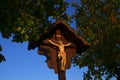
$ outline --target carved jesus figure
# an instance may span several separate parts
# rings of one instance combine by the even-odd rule
[[[59,48],[59,52],[58,52],[58,59],[61,59],[61,69],[62,71],[65,71],[65,66],[66,66],[66,52],[65,52],[65,46],[68,46],[71,45],[71,43],[68,43],[68,44],[63,44],[61,40],[58,41],[59,42],[59,44],[54,43],[53,41],[50,40],[48,40],[50,43],[53,44],[54,46],[57,46]],[[62,59],[61,58],[62,58]]]

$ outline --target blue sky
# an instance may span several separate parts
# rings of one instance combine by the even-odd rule
[[[11,38],[9,39],[3,39],[0,34],[0,45],[1,45],[3,49],[2,53],[5,57],[7,61],[5,62],[0,63],[0,80],[58,80],[58,75],[54,73],[54,70],[53,69],[49,69],[46,63],[45,62],[46,58],[44,56],[38,55],[37,50],[37,48],[34,50],[29,51],[27,50],[28,44],[27,42],[21,43],[15,43],[11,42]],[[80,70],[78,66],[74,67],[73,68],[73,64],[70,69],[66,71],[66,79],[69,80],[83,80],[83,72],[87,70],[87,68],[86,67],[81,69]],[[69,7],[68,12],[70,15],[74,13],[74,8],[70,9]],[[75,28],[75,21],[73,25],[72,23],[71,26]],[[65,0],[71,2],[73,1],[71,0]],[[76,1],[80,1],[78,0],[73,0]],[[110,80],[114,80],[116,79],[112,79]]]
[[[11,42],[11,38],[9,39],[3,39],[0,34],[0,45],[1,45],[3,49],[2,53],[5,57],[7,61],[5,62],[0,63],[0,80],[58,80],[58,76],[59,75],[55,74],[53,69],[49,69],[46,63],[45,62],[46,58],[43,56],[38,55],[37,52],[37,48],[34,50],[29,51],[27,50],[28,44],[27,42],[21,43],[15,43]],[[72,65],[71,69],[67,70],[66,72],[66,76],[67,80],[82,80],[83,74],[83,70],[84,72],[87,68],[78,69],[80,68],[78,67],[73,67]],[[71,8],[68,8],[68,12],[70,15],[73,14],[74,10],[74,8],[70,9]],[[73,1],[71,0],[65,0],[71,3]],[[73,26],[74,26],[74,24],[70,24]]]
[[[9,39],[3,39],[0,34],[0,45],[1,45],[3,49],[2,53],[5,57],[7,61],[5,62],[0,63],[0,80],[58,80],[58,75],[54,73],[54,70],[53,69],[49,69],[46,63],[45,62],[46,58],[44,56],[38,55],[37,50],[37,48],[34,50],[29,51],[27,50],[28,44],[27,42],[21,43],[15,43],[11,42],[11,38]],[[83,80],[83,71],[84,73],[87,69],[86,67],[84,68],[79,69],[79,67],[78,66],[74,67],[73,66],[72,64],[71,68],[66,71],[66,79],[69,80]],[[110,79],[113,80],[117,80],[114,78]],[[102,79],[104,80],[104,78]]]
[[[53,69],[49,69],[46,63],[45,62],[46,58],[43,56],[37,54],[37,48],[34,50],[28,51],[27,48],[28,44],[27,42],[21,43],[15,43],[11,42],[11,39],[3,39],[0,35],[0,44],[1,44],[3,49],[2,53],[5,57],[7,61],[5,62],[0,63],[0,80],[58,80],[58,75],[54,73],[54,70]],[[80,68],[78,67],[73,67],[72,65],[71,69],[67,70],[66,73],[67,80],[82,80],[83,74],[83,70],[84,72],[87,68],[78,69]]]
[[[34,50],[29,51],[27,50],[28,44],[27,42],[21,43],[15,43],[11,42],[11,38],[9,39],[3,39],[0,34],[0,45],[1,45],[3,49],[2,53],[5,57],[7,61],[5,62],[0,63],[0,80],[58,80],[58,75],[54,73],[54,70],[53,69],[49,69],[45,61],[47,59],[44,56],[40,55],[38,55],[37,50],[37,48]],[[83,71],[84,73],[87,69],[86,67],[84,68],[79,69],[79,67],[78,66],[74,67],[73,68],[73,63],[71,67],[71,68],[67,70],[66,71],[66,79],[69,80],[83,80]],[[110,79],[113,80],[117,80],[114,78]],[[104,78],[102,79],[104,80]]]

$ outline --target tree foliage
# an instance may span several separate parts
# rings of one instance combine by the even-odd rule
[[[6,60],[2,54],[0,53],[0,64],[2,61],[6,61]],[[2,51],[2,48],[0,44],[0,52]]]
[[[91,46],[89,50],[81,55],[77,55],[73,62],[77,65],[81,67],[85,67],[86,66],[88,67],[88,71],[84,74],[84,78],[85,80],[89,80],[93,78],[96,80],[97,79],[101,79],[102,76],[106,76],[106,80],[108,80],[113,76],[120,80],[120,37],[119,39],[120,33],[120,4],[119,0],[82,0],[75,2],[70,5],[71,4],[64,0],[0,0],[0,32],[3,38],[7,38],[12,37],[12,41],[15,42],[32,41],[36,41],[39,39],[39,35],[43,34],[44,32],[48,30],[50,25],[57,19],[61,19],[66,21],[67,22],[71,22],[72,19],[74,19],[76,23],[77,28],[80,35],[90,42]],[[73,5],[76,10],[75,12],[76,13],[71,16],[70,17],[68,11],[67,13],[67,8],[69,8]],[[0,55],[0,62],[5,59],[3,55]],[[3,50],[0,46],[0,50]]]
[[[43,34],[48,28],[52,23],[52,20],[59,19],[63,19],[69,21],[71,21],[67,13],[66,15],[66,9],[68,5],[68,3],[63,0],[0,0],[0,32],[3,38],[7,38],[12,37],[12,41],[15,42],[32,41],[37,41],[39,39],[39,35]],[[1,59],[3,58],[1,55]]]
[[[97,1],[91,0],[92,1],[86,0],[81,0],[81,5],[74,5],[76,8],[76,13],[74,16],[76,20],[78,30],[80,28],[79,33],[91,43],[91,47],[87,53],[76,58],[75,63],[81,67],[88,66],[88,71],[84,76],[85,80],[89,80],[93,78],[96,80],[97,79],[103,80],[101,78],[103,75],[106,76],[106,80],[108,80],[112,77],[114,76],[115,77],[119,80],[120,78],[120,37],[119,39],[120,33],[120,2],[117,0],[95,0]]]
[[[0,25],[1,23],[0,28],[1,28],[0,31],[2,35],[5,38],[9,38],[12,34],[13,40],[13,41],[18,42],[29,41],[33,39],[38,39],[40,34],[44,33],[48,27],[51,23],[51,19],[60,18],[64,18],[62,19],[68,20],[68,18],[66,12],[65,13],[68,4],[66,3],[68,2],[64,2],[64,0],[46,0],[9,0],[1,0],[0,3]]]

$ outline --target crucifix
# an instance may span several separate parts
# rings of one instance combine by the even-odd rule
[[[58,44],[54,43],[53,41],[49,40],[50,43],[58,47],[59,48],[58,55],[58,59],[61,59],[61,67],[60,67],[62,71],[65,71],[66,61],[66,56],[65,47],[70,45],[72,43],[64,44],[63,44],[61,40],[57,41],[60,43]]]
[[[66,76],[65,73],[67,68],[68,70],[71,66],[72,58],[76,56],[77,53],[80,54],[86,50],[90,45],[90,44],[79,35],[77,34],[78,33],[63,21],[59,20],[57,21],[53,24],[51,29],[50,29],[45,33],[41,35],[40,34],[40,39],[36,42],[30,42],[28,48],[29,50],[38,47],[38,54],[46,56],[47,61],[46,59],[47,64],[50,69],[54,69],[55,73],[59,74],[58,75],[58,80],[66,80]]]

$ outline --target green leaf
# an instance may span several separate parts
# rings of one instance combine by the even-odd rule
[[[2,46],[0,44],[0,51],[2,51]]]
[[[0,52],[0,64],[2,61],[6,61],[6,60],[2,54]]]

